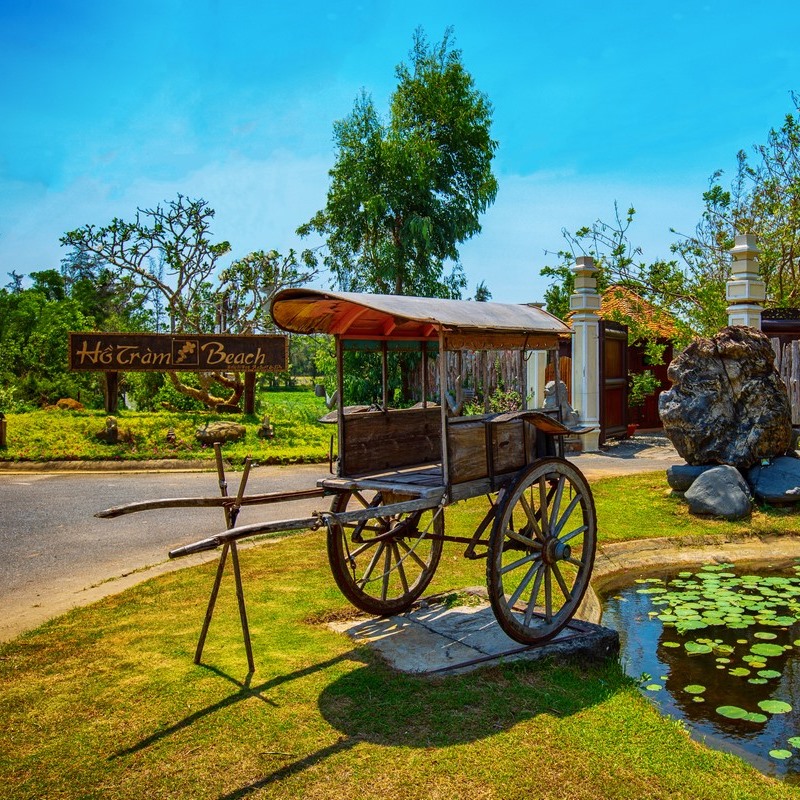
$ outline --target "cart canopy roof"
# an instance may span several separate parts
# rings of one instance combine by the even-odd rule
[[[559,338],[570,335],[570,329],[558,318],[536,306],[388,295],[333,292],[309,289],[287,289],[278,293],[272,302],[271,315],[277,325],[287,331],[297,333],[327,333],[358,340],[397,340],[438,341],[440,329],[444,334],[447,348],[484,349],[549,348],[557,346]]]

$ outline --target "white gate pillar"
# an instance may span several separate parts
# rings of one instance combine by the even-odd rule
[[[726,300],[732,304],[727,307],[728,325],[748,326],[760,330],[763,305],[765,298],[765,284],[761,277],[757,259],[760,251],[757,246],[757,237],[752,234],[735,235],[735,246],[730,251],[734,259],[731,268],[731,276],[726,284]]]
[[[582,425],[596,427],[594,431],[581,437],[584,451],[598,450],[600,434],[600,380],[599,313],[601,298],[597,290],[596,268],[592,257],[582,256],[577,258],[572,270],[575,275],[575,293],[570,296],[570,308],[572,312],[573,339],[572,344],[572,404],[578,414]]]

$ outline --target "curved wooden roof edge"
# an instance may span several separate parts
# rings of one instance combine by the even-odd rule
[[[300,288],[281,290],[271,303],[271,315],[277,325],[288,332],[340,334],[355,338],[437,340],[440,325],[448,334],[542,336],[557,338],[571,333],[569,327],[559,319],[543,309],[534,306],[405,296],[338,292]]]

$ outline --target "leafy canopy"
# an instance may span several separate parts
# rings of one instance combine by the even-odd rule
[[[326,206],[297,231],[304,236],[315,232],[325,239],[323,263],[342,290],[458,298],[466,283],[459,261],[458,246],[480,231],[479,217],[495,199],[498,185],[490,167],[497,144],[490,136],[492,106],[484,94],[478,91],[462,62],[460,51],[452,48],[452,31],[448,29],[440,43],[430,46],[422,30],[415,31],[409,64],[401,63],[396,70],[398,84],[391,100],[389,120],[382,121],[369,94],[360,94],[350,115],[334,124],[336,154]]]

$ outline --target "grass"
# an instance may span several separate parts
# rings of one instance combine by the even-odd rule
[[[261,395],[263,413],[268,414],[276,435],[269,441],[256,436],[262,418],[215,414],[204,412],[138,412],[123,410],[116,415],[120,437],[119,444],[109,445],[97,439],[96,434],[104,429],[107,415],[101,411],[67,411],[56,408],[31,412],[7,414],[7,447],[0,451],[0,460],[14,461],[103,460],[132,461],[154,459],[213,460],[213,449],[200,444],[195,437],[195,430],[207,423],[225,419],[245,424],[247,431],[244,441],[223,445],[225,459],[240,465],[248,454],[259,463],[295,463],[324,461],[328,455],[330,436],[336,428],[317,421],[327,410],[322,399],[309,392],[269,392]],[[175,432],[176,442],[170,445],[165,438],[170,428]]]
[[[384,800],[424,798],[784,798],[800,796],[799,791],[766,778],[736,757],[711,751],[692,741],[678,723],[660,716],[614,662],[595,664],[501,664],[464,676],[429,679],[393,673],[370,651],[327,629],[321,621],[352,614],[329,577],[323,536],[316,532],[245,550],[241,556],[257,671],[248,678],[231,578],[226,575],[201,667],[191,661],[215,565],[208,564],[163,576],[58,619],[0,648],[0,726],[5,733],[0,755],[1,794],[7,798],[380,798]],[[598,481],[595,488],[602,541],[675,533],[675,529],[727,535],[735,524],[684,518],[679,503],[666,495],[660,475]],[[458,547],[450,545],[429,591],[449,593],[483,582],[484,563],[464,560]],[[481,511],[477,500],[448,510],[448,530],[469,533]],[[778,531],[796,530],[797,514],[765,513],[751,524]]]

